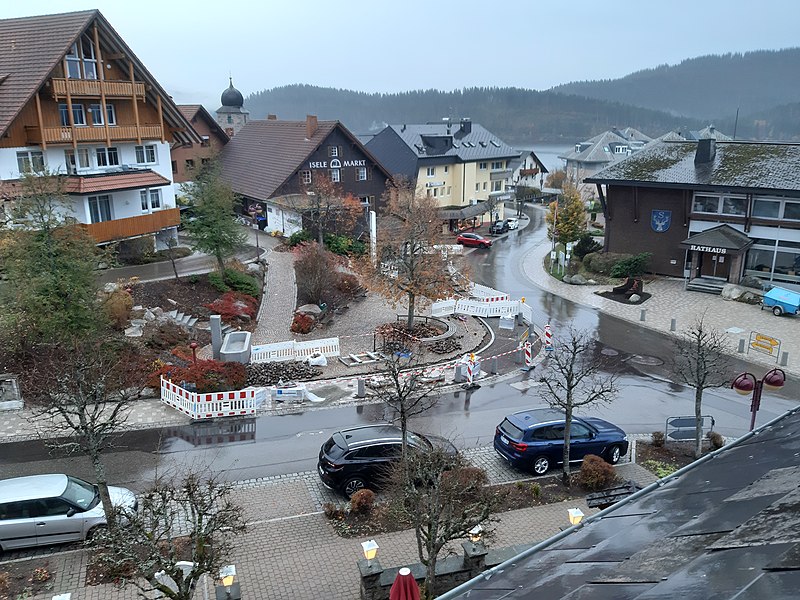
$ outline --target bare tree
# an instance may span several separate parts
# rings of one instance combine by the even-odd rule
[[[496,213],[497,209],[500,204],[499,196],[490,195],[480,203],[485,208],[488,213],[490,217],[490,223],[497,220]]]
[[[26,373],[23,383],[23,392],[34,408],[34,421],[47,428],[46,445],[67,453],[81,453],[87,456],[92,464],[103,508],[110,527],[115,526],[115,513],[108,490],[108,482],[102,456],[113,444],[113,439],[123,428],[127,420],[130,406],[139,395],[145,384],[146,370],[135,358],[136,354],[122,343],[90,342],[75,342],[73,346],[59,349],[37,364],[33,372]]]
[[[470,530],[480,524],[490,522],[490,515],[498,507],[499,497],[486,486],[488,480],[485,471],[469,465],[463,457],[454,455],[445,449],[438,448],[430,452],[410,453],[407,463],[408,475],[399,470],[395,471],[396,488],[403,502],[402,507],[414,527],[420,561],[426,566],[425,597],[432,600],[436,595],[436,567],[439,554],[448,543],[460,539],[466,539]]]
[[[378,236],[378,265],[373,265],[367,261],[362,264],[365,283],[395,303],[406,301],[408,306],[407,329],[412,329],[417,301],[440,299],[454,295],[457,285],[454,280],[449,260],[433,246],[440,242],[442,222],[438,213],[438,206],[433,198],[416,195],[413,186],[403,180],[388,189],[387,212],[382,216]]]
[[[419,345],[409,337],[405,344],[412,350],[411,357],[407,359],[397,352],[389,352],[380,365],[380,373],[377,379],[381,384],[373,387],[372,395],[378,398],[395,414],[402,433],[402,455],[404,462],[408,455],[408,445],[407,436],[409,419],[423,413],[435,405],[439,398],[438,382],[433,380],[420,369],[421,366],[416,358]]]
[[[576,408],[612,401],[618,392],[615,374],[606,374],[603,370],[606,361],[594,354],[595,341],[585,332],[569,327],[565,336],[554,336],[554,350],[548,355],[546,375],[539,380],[544,384],[540,389],[541,398],[555,409],[564,411],[565,417],[563,460],[563,481],[566,486],[570,486],[570,438],[573,415]]]
[[[126,525],[97,536],[94,541],[98,550],[95,554],[96,563],[111,575],[120,576],[137,588],[141,598],[152,598],[155,591],[172,600],[192,600],[196,587],[205,574],[216,576],[231,554],[233,537],[246,531],[242,508],[234,503],[230,497],[232,486],[213,477],[205,478],[195,472],[190,472],[175,483],[174,477],[161,477],[141,496],[138,510],[121,513]]]
[[[703,315],[689,328],[683,331],[680,337],[674,339],[673,370],[679,381],[695,389],[695,456],[700,457],[702,453],[702,400],[705,389],[722,387],[731,381],[731,360],[726,353],[729,345],[725,334],[705,324]]]
[[[295,211],[303,213],[305,221],[310,223],[320,245],[324,244],[325,234],[335,231],[349,234],[358,218],[363,217],[364,211],[359,200],[346,193],[340,185],[321,172],[317,171],[313,175],[312,182],[304,186],[302,194],[287,196],[287,200]]]
[[[177,257],[175,251],[179,244],[177,237],[169,237],[166,242],[166,252],[171,264],[173,271],[176,283],[180,283],[180,280],[176,264]]]

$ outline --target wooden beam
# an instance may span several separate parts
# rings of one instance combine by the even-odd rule
[[[638,187],[633,186],[633,211],[634,223],[639,223],[639,208]]]
[[[163,119],[162,102],[160,94],[157,94],[157,106],[158,120],[161,127],[161,142],[165,144],[165,127]]]
[[[39,91],[37,90],[35,97],[35,100],[39,127],[40,129],[42,150],[46,150],[47,146],[46,138],[44,130],[44,126]]]
[[[132,98],[134,113],[136,129],[137,139],[137,144],[142,145],[141,136],[140,123],[139,118],[138,107],[135,89],[135,83],[133,66],[132,62],[129,62],[129,75],[132,86]]]
[[[104,72],[104,66],[99,41],[99,35],[96,23],[93,27],[93,33],[96,59],[99,67],[99,75],[101,98],[101,108],[103,115],[104,127],[107,147],[111,146],[108,118],[108,112],[106,108],[105,83]]]
[[[65,78],[66,88],[66,96],[68,112],[68,121],[71,129],[71,133],[73,149],[75,151],[77,160],[77,144],[74,119],[68,73],[68,67],[66,58],[66,54],[62,60]],[[42,131],[43,137],[45,133]]]

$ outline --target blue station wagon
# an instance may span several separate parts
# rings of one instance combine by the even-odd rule
[[[516,412],[506,417],[496,429],[494,439],[494,448],[500,456],[516,466],[532,470],[537,476],[546,473],[550,468],[563,462],[565,416],[563,412],[547,408],[541,408]],[[628,442],[625,432],[617,426],[598,418],[579,418],[573,416],[570,432],[570,462],[580,462],[588,454],[600,456],[613,465],[628,451]]]

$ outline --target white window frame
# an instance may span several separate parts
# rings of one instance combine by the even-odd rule
[[[356,180],[359,181],[367,181],[368,178],[367,167],[357,167],[356,170]]]
[[[16,153],[18,169],[20,173],[39,173],[44,172],[46,164],[43,151],[34,150],[32,151],[19,151]],[[37,161],[39,165],[37,169]]]
[[[147,188],[140,190],[140,200],[142,212],[150,212],[162,209],[162,203],[161,188]]]
[[[91,223],[107,222],[108,221],[114,220],[113,211],[113,197],[109,194],[98,194],[100,195],[90,196],[87,199]],[[108,203],[108,219],[101,219],[100,204],[101,200]],[[93,200],[96,207],[98,218],[98,220],[95,220],[92,208]]]
[[[486,162],[479,162],[478,165],[479,170],[486,170],[488,165],[488,163]]]
[[[310,185],[312,182],[312,171],[309,169],[305,170],[301,170],[300,175],[301,183],[305,185]]]
[[[330,169],[330,178],[331,182],[335,183],[339,183],[341,180],[341,173],[340,169]]]
[[[492,181],[492,191],[494,192],[498,192],[502,191],[502,183],[504,183],[500,180],[495,180],[497,181]]]
[[[426,170],[426,176],[429,177],[435,177],[436,171],[435,167],[427,167]]]
[[[136,164],[157,164],[157,148],[155,144],[146,144],[144,145],[139,145],[135,146],[135,152]]]
[[[494,170],[501,170],[505,167],[503,161],[493,161],[491,164],[491,169]]]
[[[84,106],[82,103],[72,103],[72,112],[73,122],[75,126],[86,126],[87,122]],[[59,103],[59,120],[62,127],[70,127],[69,116],[69,105],[65,103]],[[66,116],[66,122],[64,119]]]
[[[332,145],[328,147],[328,156],[332,158],[340,156],[339,155],[339,147],[334,145]]]
[[[119,156],[119,151],[117,147],[100,147],[96,149],[95,156],[98,168],[114,167],[120,165]],[[111,162],[112,155],[115,158],[115,162]]]
[[[80,170],[90,168],[91,164],[89,156],[89,152],[87,148],[78,148],[77,152],[71,148],[64,150],[66,169],[68,173],[75,173]]]

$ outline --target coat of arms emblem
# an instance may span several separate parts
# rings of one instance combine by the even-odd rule
[[[670,228],[671,222],[671,210],[651,210],[651,227],[654,232],[665,232]]]

